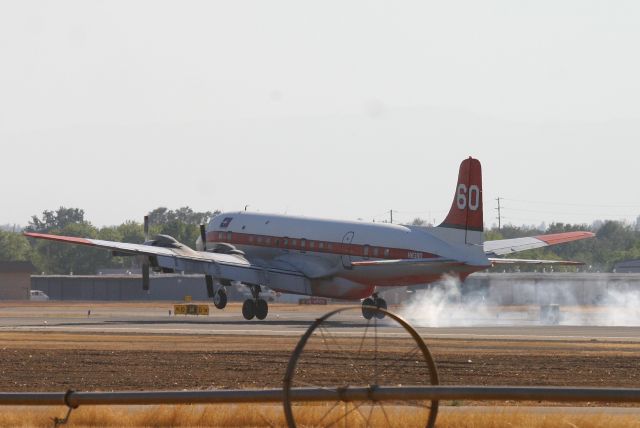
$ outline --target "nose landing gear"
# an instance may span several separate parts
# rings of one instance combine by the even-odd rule
[[[387,309],[387,303],[383,298],[379,297],[378,293],[373,293],[371,297],[363,300],[362,305],[362,314],[365,319],[369,320],[374,316],[379,319],[384,318],[385,314],[381,312],[373,310],[372,308],[376,308]]]
[[[224,287],[220,287],[215,293],[213,297],[213,302],[216,308],[218,309],[222,309],[226,307],[227,301],[227,296],[226,291]]]
[[[258,285],[249,285],[253,298],[245,300],[243,304],[242,311],[243,316],[246,320],[250,320],[254,318],[261,320],[265,319],[268,313],[268,305],[266,300],[260,298],[259,295],[261,291],[261,287]]]

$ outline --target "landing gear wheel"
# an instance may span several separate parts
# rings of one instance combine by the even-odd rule
[[[218,309],[222,309],[226,307],[227,301],[227,296],[226,292],[224,288],[220,288],[214,295],[213,300],[214,306]]]
[[[243,316],[246,320],[250,320],[253,319],[256,313],[256,306],[255,301],[251,299],[246,299],[243,304],[242,311]]]
[[[382,298],[377,297],[376,299],[375,297],[375,306],[378,308],[385,310],[387,309],[387,305],[386,301]],[[379,319],[381,319],[385,317],[385,312],[380,311],[376,311],[375,313],[375,317]]]
[[[255,315],[257,319],[261,320],[265,319],[268,313],[268,306],[267,302],[263,299],[258,299],[255,303]]]
[[[362,303],[362,314],[365,319],[370,320],[374,315],[375,310],[373,308],[377,307],[376,306],[375,301],[371,298],[366,298]]]

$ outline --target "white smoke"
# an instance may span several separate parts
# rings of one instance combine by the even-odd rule
[[[433,285],[428,289],[416,291],[410,300],[402,306],[400,313],[414,325],[425,327],[455,327],[476,326],[537,325],[550,323],[542,315],[542,307],[546,305],[559,305],[559,314],[556,324],[582,326],[640,326],[640,290],[620,282],[611,283],[606,282],[589,287],[579,286],[570,282],[533,281],[494,287],[493,291],[481,293],[462,293],[460,280],[454,276],[444,276],[441,281]]]
[[[413,325],[427,327],[473,326],[478,324],[478,321],[491,317],[486,302],[481,298],[463,302],[459,278],[451,275],[444,275],[442,280],[432,285],[429,289],[416,291],[413,297],[401,308],[401,315],[410,321]]]
[[[613,326],[640,326],[640,291],[622,290],[617,290],[608,290],[599,302],[597,306],[592,307],[576,306],[572,308],[568,307],[562,313],[560,324],[567,325]]]

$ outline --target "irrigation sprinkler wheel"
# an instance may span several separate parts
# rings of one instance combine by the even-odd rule
[[[400,316],[381,308],[370,308],[374,316],[369,319],[362,319],[362,307],[356,306],[334,310],[317,319],[300,339],[289,361],[283,383],[285,417],[289,427],[304,426],[388,426],[392,427],[419,426],[431,428],[435,425],[439,401],[397,399],[385,401],[373,401],[369,396],[366,400],[346,401],[343,393],[350,388],[367,388],[372,392],[379,386],[430,386],[439,384],[436,365],[426,345],[418,333]],[[295,388],[311,388],[329,391],[336,398],[329,401],[306,403],[296,400]]]

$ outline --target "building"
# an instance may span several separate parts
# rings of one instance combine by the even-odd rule
[[[488,302],[499,305],[546,305],[550,304],[571,305],[592,305],[605,304],[626,295],[635,295],[640,293],[640,274],[618,273],[477,273],[468,277],[462,286],[462,298],[478,296]]]
[[[34,267],[31,262],[19,261],[11,261],[13,262],[2,261],[0,264],[0,300],[29,300],[30,296],[31,282],[31,275],[34,271]]]
[[[142,289],[142,279],[140,274],[129,274],[125,275],[35,275],[31,277],[32,288],[44,291],[53,300],[96,300],[109,301],[132,300],[165,300],[182,301],[185,296],[191,296],[193,300],[208,300],[205,279],[203,275],[187,275],[173,274],[151,275],[150,282],[150,289],[146,291]],[[244,292],[236,287],[227,287],[229,301],[238,301],[246,298]],[[247,289],[246,296],[250,296]]]
[[[614,272],[619,273],[640,273],[640,259],[638,260],[632,260],[620,262],[615,264],[614,268]]]
[[[612,297],[640,293],[640,274],[604,273],[477,273],[470,276],[461,284],[452,279],[449,286],[459,290],[446,298],[457,298],[468,301],[478,299],[489,304],[504,305],[595,305],[607,303]],[[204,275],[187,275],[173,274],[151,275],[150,291],[142,290],[141,274],[123,275],[93,275],[89,276],[73,275],[35,275],[31,277],[31,287],[44,292],[53,300],[100,300],[104,301],[137,300],[165,300],[182,301],[187,294],[195,300],[208,300]],[[447,285],[430,284],[425,286],[403,287],[383,287],[379,290],[390,305],[401,304],[414,296],[415,292],[431,289],[447,290]],[[251,296],[245,287],[227,287],[229,301],[241,301]],[[277,296],[276,301],[296,303],[302,296],[284,295]]]

